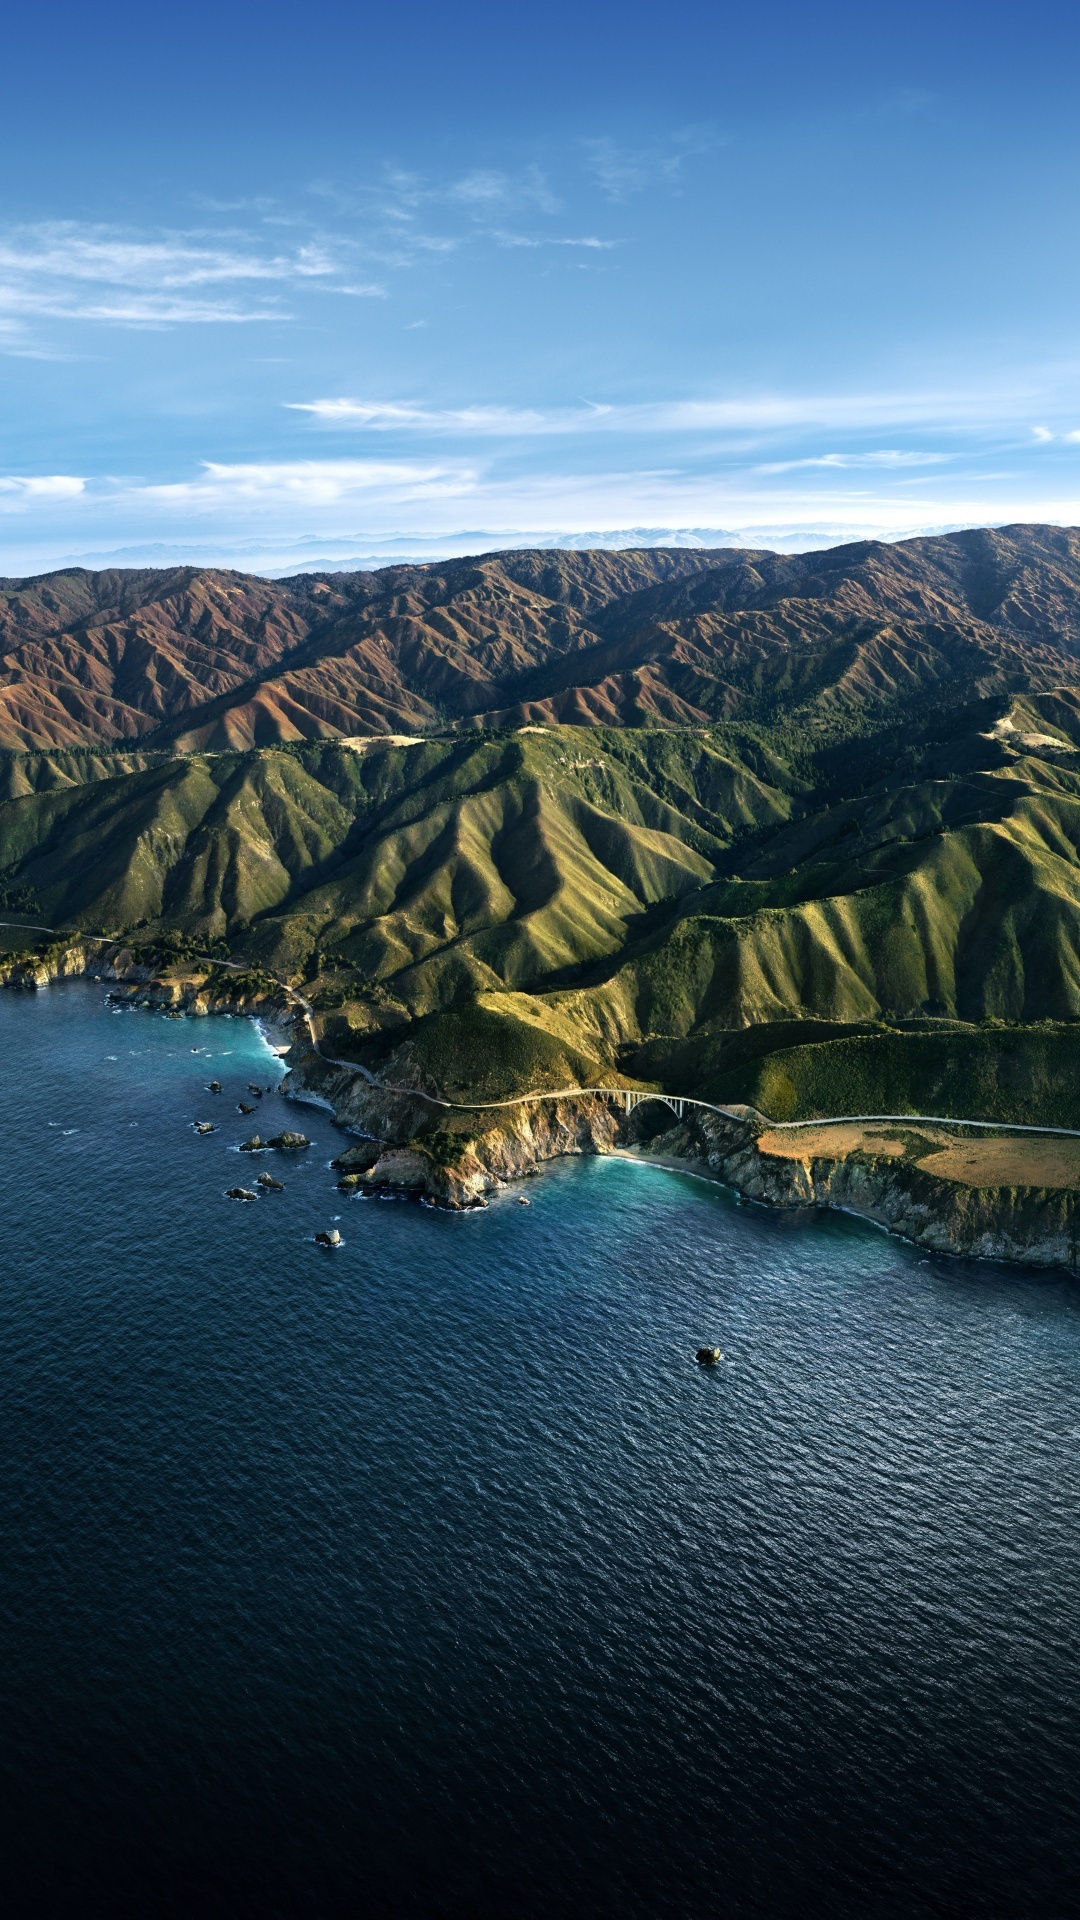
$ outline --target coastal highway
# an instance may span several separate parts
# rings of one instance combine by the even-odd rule
[[[357,1074],[376,1091],[417,1099],[446,1111],[485,1111],[589,1095],[627,1102],[627,1110],[650,1099],[666,1103],[680,1120],[685,1106],[712,1112],[736,1121],[744,1121],[749,1110],[733,1109],[692,1097],[637,1088],[573,1086],[554,1091],[543,1091],[483,1102],[455,1102],[410,1088],[387,1085],[359,1063],[326,1055],[315,1032],[312,1005],[296,990],[280,979],[276,981],[284,993],[301,1009],[314,1052],[329,1065]],[[906,1113],[821,1116],[811,1119],[780,1122],[763,1115],[758,1116],[774,1131],[829,1125],[869,1123],[904,1124],[927,1124],[1080,1138],[1080,1130],[948,1116]],[[118,937],[79,931],[60,936],[118,944]],[[23,928],[28,932],[59,933],[59,929],[0,920],[0,927]],[[234,971],[244,971],[242,962],[214,960],[211,956],[197,955],[198,960]]]

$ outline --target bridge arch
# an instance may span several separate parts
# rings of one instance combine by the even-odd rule
[[[683,1119],[686,1102],[681,1097],[660,1092],[620,1089],[614,1097],[622,1105],[628,1117],[640,1106],[650,1103],[659,1103],[665,1105],[679,1121]]]

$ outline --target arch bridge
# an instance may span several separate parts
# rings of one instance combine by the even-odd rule
[[[687,1101],[684,1097],[671,1095],[661,1092],[651,1092],[627,1089],[609,1090],[608,1097],[614,1104],[621,1105],[628,1116],[639,1106],[649,1102],[660,1102],[668,1106],[678,1119],[682,1120],[685,1106],[699,1103]]]

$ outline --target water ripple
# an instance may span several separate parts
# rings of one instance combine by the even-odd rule
[[[0,1882],[9,1912],[31,1914],[549,1916],[1067,1916],[1079,1910],[1080,1292],[1071,1280],[926,1259],[846,1218],[793,1223],[691,1180],[623,1162],[568,1162],[479,1218],[452,1219],[411,1205],[342,1204],[327,1165],[341,1138],[317,1108],[303,1118],[313,1148],[282,1166],[287,1191],[240,1210],[224,1200],[241,1127],[195,1137],[209,1057],[230,1093],[276,1072],[252,1028],[233,1021],[224,1052],[211,1025],[130,1015],[130,1051],[109,1055],[117,1032],[97,993],[76,985],[36,997],[0,996],[1,1056],[20,1070],[5,1146],[5,1252],[0,1279],[0,1547],[0,1710],[5,1728]],[[341,1213],[348,1242],[329,1262],[310,1237]],[[706,1340],[726,1354],[715,1375],[692,1362]]]

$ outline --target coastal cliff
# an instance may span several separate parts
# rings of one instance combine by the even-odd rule
[[[751,1108],[730,1116],[698,1108],[669,1128],[666,1109],[652,1104],[629,1115],[599,1096],[571,1094],[502,1105],[448,1106],[423,1089],[388,1091],[360,1068],[328,1060],[310,1047],[305,1023],[297,1018],[296,997],[270,976],[206,962],[168,962],[159,950],[80,937],[9,957],[0,967],[0,986],[35,990],[78,976],[108,983],[117,1002],[174,1012],[255,1014],[291,1037],[296,1057],[281,1087],[287,1097],[324,1103],[358,1139],[334,1161],[345,1191],[407,1193],[452,1210],[484,1205],[488,1194],[563,1155],[626,1151],[709,1175],[749,1200],[788,1209],[836,1209],[853,1213],[929,1250],[1008,1261],[1031,1267],[1080,1269],[1080,1140],[1074,1144],[1075,1165],[1042,1167],[1030,1136],[1021,1152],[1018,1136],[956,1127],[946,1136],[926,1125],[858,1126],[824,1123],[812,1132],[777,1128]],[[953,1164],[961,1147],[998,1150],[991,1168],[970,1151],[962,1168]],[[1043,1158],[1061,1158],[1061,1136],[1044,1136]]]
[[[131,951],[120,943],[109,948],[101,942],[90,943],[78,936],[46,947],[38,945],[31,949],[6,955],[0,962],[0,986],[31,991],[42,989],[56,981],[87,976],[92,972],[94,976],[112,980],[130,977],[129,970],[135,965]],[[139,976],[149,979],[149,970]],[[115,970],[118,962],[122,970]]]
[[[1080,1266],[1080,1192],[1065,1186],[975,1185],[933,1174],[906,1157],[857,1149],[842,1156],[778,1154],[762,1149],[764,1124],[727,1122],[709,1113],[668,1133],[653,1144],[662,1151],[696,1162],[748,1199],[789,1208],[829,1208],[851,1212],[928,1249],[973,1257],[998,1259],[1041,1268]]]
[[[39,991],[58,981],[85,978],[109,984],[118,1003],[196,1015],[219,1013],[256,1014],[278,1022],[293,1018],[296,998],[273,977],[256,968],[247,969],[209,961],[173,960],[157,946],[142,946],[135,942],[77,936],[6,956],[0,963],[0,988]]]
[[[355,1069],[328,1061],[309,1050],[289,1069],[281,1088],[286,1097],[318,1100],[332,1108],[339,1123],[366,1137],[338,1157],[334,1166],[355,1190],[410,1192],[452,1210],[483,1204],[487,1194],[509,1181],[528,1176],[543,1163],[562,1155],[610,1152],[620,1144],[620,1115],[601,1097],[583,1095],[497,1107],[450,1110],[423,1092],[390,1092],[377,1087]]]
[[[347,1190],[411,1193],[451,1209],[482,1204],[487,1193],[561,1155],[626,1150],[709,1175],[747,1199],[787,1209],[829,1208],[851,1212],[932,1251],[1003,1260],[1038,1268],[1080,1268],[1080,1190],[1071,1185],[979,1184],[930,1172],[911,1156],[936,1145],[913,1128],[895,1127],[865,1149],[799,1152],[798,1135],[788,1135],[784,1152],[769,1151],[770,1127],[761,1115],[738,1117],[702,1111],[659,1134],[646,1135],[641,1108],[629,1116],[596,1095],[569,1096],[485,1110],[446,1109],[422,1093],[387,1093],[354,1070],[306,1052],[288,1072],[282,1090],[293,1099],[316,1099],[332,1108],[339,1123],[365,1136],[335,1161]]]

